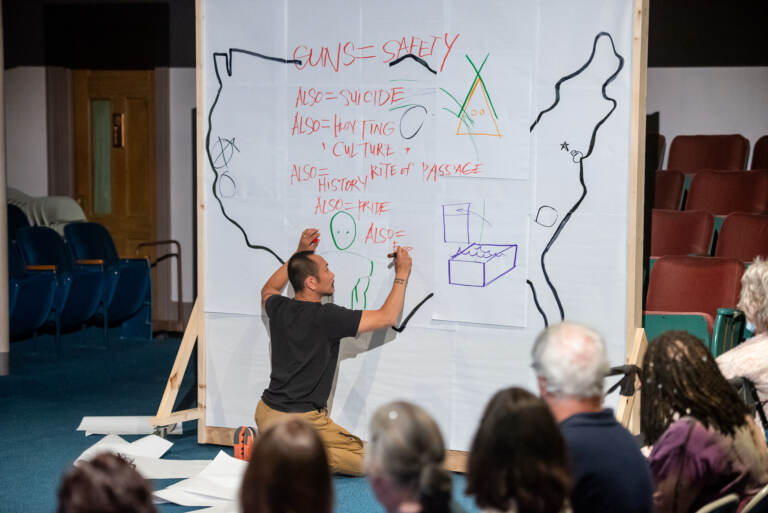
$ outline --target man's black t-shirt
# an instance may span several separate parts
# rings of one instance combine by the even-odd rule
[[[341,338],[356,335],[363,311],[347,309],[336,305],[296,300],[275,294],[269,297],[264,306],[269,319],[271,342],[271,369],[270,384],[261,397],[270,408],[284,412],[305,412],[325,408],[328,399],[337,362]]]

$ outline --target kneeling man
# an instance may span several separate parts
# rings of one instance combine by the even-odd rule
[[[362,475],[363,445],[361,440],[333,422],[328,414],[327,404],[338,359],[340,339],[394,325],[402,309],[407,281],[411,267],[411,258],[405,249],[397,248],[394,254],[395,276],[391,292],[379,310],[352,310],[330,303],[322,304],[321,299],[334,293],[334,276],[325,260],[313,252],[318,245],[319,231],[310,227],[302,232],[297,252],[270,277],[262,289],[262,304],[269,318],[271,342],[271,371],[270,382],[256,408],[255,420],[260,433],[271,425],[291,417],[298,417],[312,424],[322,438],[326,448],[332,471],[353,475]],[[282,296],[281,292],[289,280],[295,291],[295,299]]]

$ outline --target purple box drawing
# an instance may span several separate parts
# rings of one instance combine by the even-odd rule
[[[485,287],[515,268],[518,244],[509,245],[485,244],[474,243],[451,257],[448,261],[448,273],[449,283],[453,285],[480,287]]]
[[[469,243],[469,223],[470,203],[456,203],[452,204],[446,204],[442,206],[443,211],[444,242]]]

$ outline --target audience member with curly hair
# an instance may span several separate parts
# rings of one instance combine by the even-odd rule
[[[331,475],[324,445],[320,437],[311,425],[299,419],[291,419],[274,425],[261,434],[254,446],[251,458],[242,482],[240,494],[242,513],[331,513],[333,509],[333,493]]]
[[[135,469],[131,463],[122,457],[111,453],[103,453],[89,461],[80,463],[64,475],[59,488],[57,513],[156,513],[149,484]]]
[[[452,479],[450,473],[443,468],[445,449],[442,435],[434,419],[420,407],[406,402],[393,402],[383,406],[374,413],[370,425],[370,438],[366,460],[366,469],[369,481],[377,499],[388,513],[463,513],[463,509],[452,500]]]
[[[497,392],[487,405],[471,447],[466,478],[468,495],[473,495],[478,506],[488,511],[511,513],[557,513],[568,510],[568,499],[570,491],[570,480],[565,441],[546,403],[541,399],[521,388],[509,388]]]
[[[657,513],[687,513],[727,493],[737,493],[742,500],[742,506],[768,482],[768,454],[747,408],[720,372],[710,352],[701,340],[684,331],[671,331],[661,335],[650,343],[644,359],[644,372],[641,393],[641,429],[652,448],[649,461],[656,484],[654,499]]]

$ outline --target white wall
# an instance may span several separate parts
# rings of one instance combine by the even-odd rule
[[[660,111],[660,131],[667,139],[667,151],[674,136],[682,134],[724,134],[739,133],[750,140],[750,155],[755,142],[760,136],[768,134],[768,67],[718,67],[714,68],[649,68],[647,76],[647,113]]]
[[[46,84],[45,67],[20,67],[4,70],[5,129],[7,186],[16,188],[32,196],[45,196],[48,192],[47,130],[46,119]]]
[[[183,268],[183,300],[190,303],[193,299],[192,282],[194,273],[193,264],[194,238],[193,233],[194,199],[193,180],[195,171],[192,167],[192,134],[191,111],[195,106],[196,94],[195,68],[169,68],[170,159],[171,173],[171,238],[178,240],[182,246]],[[172,299],[177,301],[176,276],[172,273]]]

